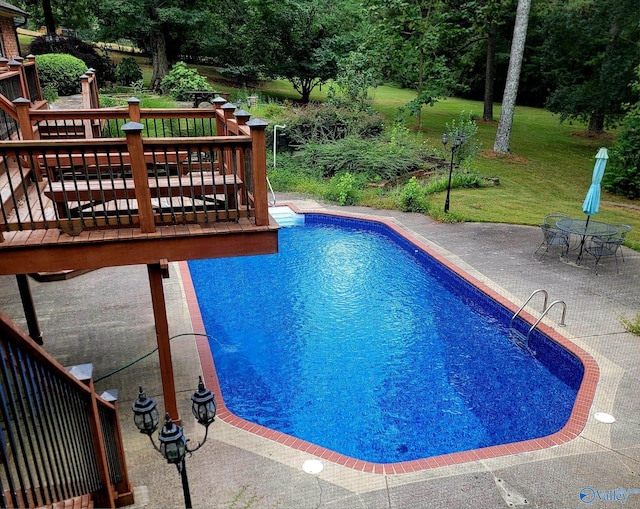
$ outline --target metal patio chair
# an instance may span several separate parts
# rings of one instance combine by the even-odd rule
[[[595,263],[594,267],[597,276],[597,267],[601,257],[614,256],[616,264],[616,271],[619,275],[619,268],[617,255],[619,251],[624,263],[624,254],[621,248],[627,233],[633,228],[629,225],[625,224],[615,224],[618,231],[616,234],[604,237],[599,237],[595,236],[591,238],[585,248],[588,253],[595,257]]]
[[[543,233],[543,240],[534,253],[535,256],[541,248],[545,246],[545,250],[539,258],[540,261],[545,255],[551,246],[562,246],[563,248],[561,256],[564,256],[567,252],[569,248],[569,237],[568,233],[564,232],[557,227],[557,222],[563,219],[570,219],[569,215],[558,213],[553,213],[545,215],[543,222],[539,226]]]

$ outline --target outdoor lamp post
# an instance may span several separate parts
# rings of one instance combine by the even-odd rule
[[[454,160],[454,154],[460,147],[464,142],[464,134],[458,133],[455,137],[453,143],[451,147],[451,154],[449,175],[448,182],[447,191],[444,209],[444,213],[448,213],[449,209],[450,197],[450,193]],[[449,137],[447,133],[443,133],[442,138],[442,143],[445,149],[449,140]]]
[[[158,427],[159,417],[156,401],[148,397],[140,385],[138,398],[132,406],[134,417],[134,423],[141,433],[148,435],[153,446],[166,459],[169,464],[175,464],[181,475],[185,504],[187,509],[192,507],[185,460],[186,454],[195,452],[206,442],[209,425],[214,422],[216,413],[216,405],[213,394],[203,384],[202,377],[200,377],[197,391],[191,396],[192,404],[192,413],[199,423],[205,427],[205,437],[195,448],[189,448],[181,426],[174,423],[168,413],[165,416],[165,422],[158,435],[159,447],[154,441],[152,435]]]

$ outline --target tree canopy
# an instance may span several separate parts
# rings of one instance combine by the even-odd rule
[[[543,73],[552,89],[546,104],[549,110],[560,115],[562,120],[567,119],[579,120],[588,124],[588,131],[601,132],[606,125],[614,123],[623,116],[623,103],[631,101],[633,97],[629,84],[634,79],[634,68],[640,61],[638,41],[640,41],[640,11],[637,0],[588,0],[584,1],[572,1],[555,4],[547,10],[543,23],[544,43],[541,50],[541,62]]]

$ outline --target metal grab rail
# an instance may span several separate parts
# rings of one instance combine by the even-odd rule
[[[531,355],[535,356],[535,352],[531,350],[529,343],[530,335],[540,322],[556,304],[562,304],[563,309],[559,326],[565,326],[565,320],[567,307],[565,302],[560,300],[555,300],[547,307],[548,294],[547,290],[539,289],[533,292],[525,302],[511,318],[509,329],[509,340],[522,349],[527,351]],[[545,297],[544,299],[543,308],[541,315],[529,329],[525,335],[517,330],[513,327],[513,322],[527,304],[537,293],[543,293]]]
[[[511,329],[514,320],[526,306],[536,294],[540,293],[544,293],[544,299],[542,311],[543,313],[547,310],[548,294],[547,290],[542,289],[538,289],[531,293],[531,294],[518,310],[514,314],[511,319],[509,327]]]

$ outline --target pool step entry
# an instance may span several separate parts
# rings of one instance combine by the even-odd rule
[[[292,209],[287,206],[279,206],[277,207],[271,207],[268,209],[271,216],[281,227],[285,227],[300,226],[304,225],[304,214],[299,214],[295,213]]]
[[[537,353],[531,349],[529,345],[529,340],[531,332],[535,329],[540,322],[556,304],[560,304],[563,308],[560,324],[558,325],[565,326],[566,308],[566,302],[559,300],[554,301],[547,307],[548,297],[548,292],[543,289],[537,289],[530,295],[524,303],[512,317],[510,322],[509,331],[509,340],[517,346],[534,357]],[[533,297],[538,293],[542,293],[544,297],[542,312],[540,316],[534,324],[530,328],[526,334],[516,329],[513,325],[514,321]]]

